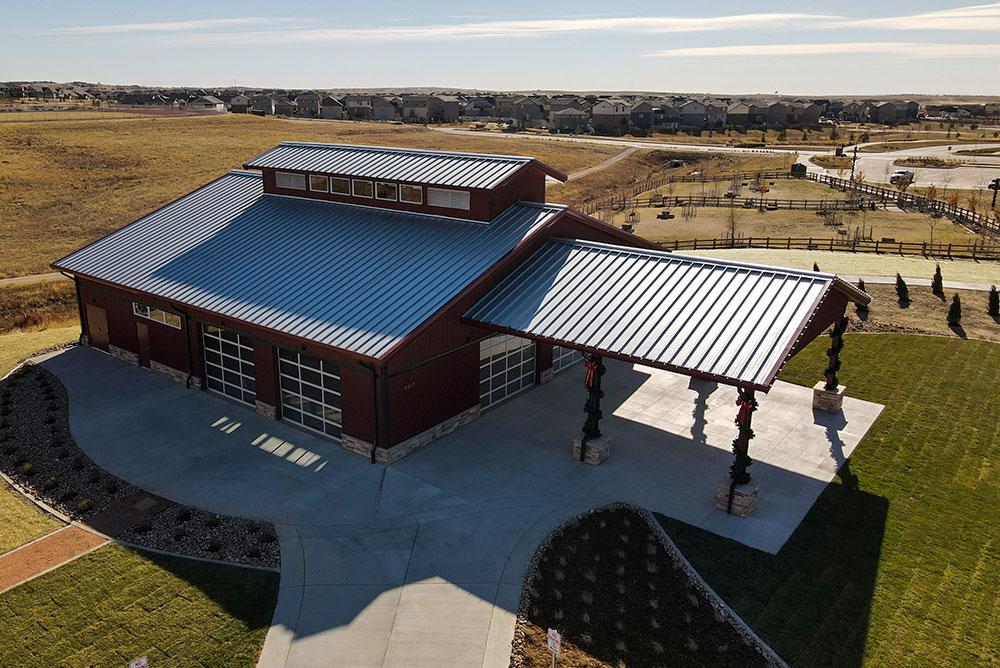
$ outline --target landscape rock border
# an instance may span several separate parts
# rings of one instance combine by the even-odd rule
[[[573,524],[598,512],[624,510],[632,513],[644,522],[670,558],[678,564],[693,586],[709,603],[713,608],[761,657],[772,668],[789,668],[788,664],[778,656],[706,582],[683,555],[649,510],[625,502],[614,502],[581,513],[563,522],[546,535],[536,549],[528,565],[523,581],[518,603],[510,664],[510,668],[523,668],[526,643],[526,628],[531,597],[530,592],[539,573],[539,563],[545,553],[551,548],[553,540]]]
[[[76,444],[69,429],[69,396],[59,379],[29,358],[0,379],[0,469],[18,489],[41,501],[41,505],[82,524],[143,490],[107,472],[91,460]],[[113,536],[127,544],[154,549],[170,554],[265,568],[279,568],[280,550],[274,526],[267,522],[213,514],[197,508],[175,504]],[[52,352],[72,345],[56,346],[44,352]]]

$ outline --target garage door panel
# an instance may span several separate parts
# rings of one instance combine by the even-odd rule
[[[491,337],[480,342],[480,404],[484,408],[510,397],[534,384],[535,356],[535,344],[530,340],[503,334]]]
[[[256,384],[253,345],[251,340],[232,331],[205,325],[203,331],[206,387],[210,390],[251,406],[256,406]]]
[[[342,423],[339,368],[335,363],[287,350],[279,350],[279,382],[281,389],[282,419],[323,435],[340,440]]]

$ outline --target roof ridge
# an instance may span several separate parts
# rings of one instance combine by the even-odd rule
[[[341,144],[318,142],[306,142],[286,140],[281,142],[278,146],[284,146],[366,151],[383,151],[409,154],[446,156],[460,158],[487,158],[497,160],[508,160],[514,162],[524,162],[535,161],[535,157],[525,156],[479,153],[395,147],[367,145]]]

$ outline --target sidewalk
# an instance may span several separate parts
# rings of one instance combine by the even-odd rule
[[[76,559],[81,556],[108,543],[107,539],[74,525],[69,525],[12,551],[0,557],[0,594],[5,591]]]

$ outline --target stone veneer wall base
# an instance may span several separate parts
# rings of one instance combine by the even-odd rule
[[[109,353],[115,357],[130,364],[138,366],[139,364],[139,359],[138,354],[119,347],[109,343]]]
[[[480,415],[481,408],[478,404],[470,408],[394,446],[387,448],[378,447],[375,452],[376,462],[383,464],[390,464],[436,440],[477,419]],[[373,444],[350,435],[343,434],[341,443],[341,447],[370,459]]]

